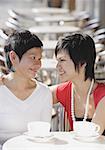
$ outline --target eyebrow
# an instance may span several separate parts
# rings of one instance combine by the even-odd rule
[[[64,56],[59,56],[59,59],[64,58],[66,57]]]
[[[34,55],[36,55],[36,52],[33,52],[27,51],[27,54]],[[42,53],[42,52],[41,51],[41,53]]]

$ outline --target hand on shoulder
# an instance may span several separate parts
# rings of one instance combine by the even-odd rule
[[[0,77],[0,85],[3,85],[3,79],[7,78],[6,77],[5,75],[1,76]]]

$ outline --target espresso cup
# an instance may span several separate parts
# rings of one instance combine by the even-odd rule
[[[33,136],[41,136],[39,137],[47,136],[50,132],[50,123],[49,122],[35,121],[33,122],[29,122],[28,125],[28,133]]]
[[[85,136],[83,137],[95,136],[99,135],[100,126],[99,125],[92,122],[84,121],[75,121],[73,125],[75,134],[78,136]]]

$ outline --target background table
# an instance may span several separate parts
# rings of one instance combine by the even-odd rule
[[[80,28],[73,26],[36,26],[29,28],[30,32],[37,34],[37,33],[42,34],[55,33],[55,34],[58,33],[69,33],[76,32],[80,31]]]
[[[69,22],[76,22],[77,20],[77,18],[73,16],[69,15],[52,15],[54,16],[48,15],[50,16],[38,16],[34,18],[35,23],[36,22],[40,22],[38,23],[43,22],[53,22],[51,23],[58,22],[59,24],[60,21]]]
[[[105,137],[101,136],[100,138],[95,141],[91,142],[84,142],[77,140],[76,140],[72,137],[74,136],[73,132],[53,132],[51,133],[55,136],[53,138],[46,142],[40,143],[27,139],[27,137],[23,135],[21,136],[15,137],[9,140],[5,143],[4,142],[3,149],[1,150],[105,150]]]
[[[43,8],[32,8],[32,12],[36,14],[53,14],[51,15],[56,14],[68,14],[69,13],[69,9],[61,8],[50,8],[47,7]]]

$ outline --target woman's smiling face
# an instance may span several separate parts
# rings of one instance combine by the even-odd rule
[[[40,69],[41,65],[42,51],[42,49],[40,48],[33,48],[29,50],[25,53],[23,55],[20,61],[17,63],[16,68],[17,73],[21,75],[22,77],[23,75],[25,79],[25,76],[27,79],[27,77],[29,78],[33,78],[35,77],[38,70]]]
[[[57,62],[57,67],[59,74],[59,75],[61,82],[66,82],[64,81],[72,80],[75,76],[77,73],[75,69],[74,63],[73,62],[71,58],[70,60],[69,54],[66,53],[68,52],[66,52],[62,50],[63,51],[61,51],[57,54],[57,58],[58,64]]]

